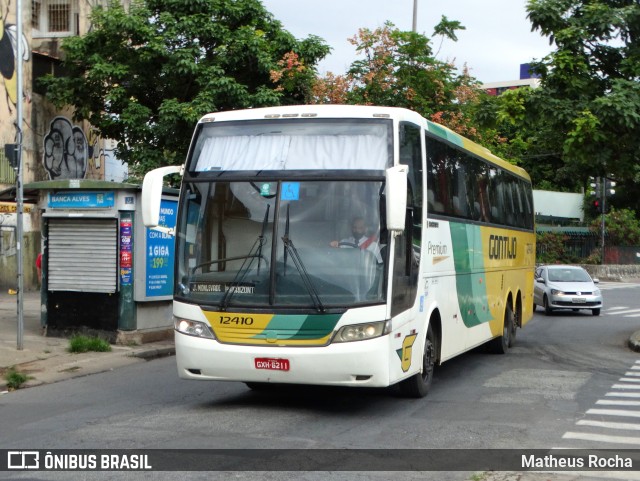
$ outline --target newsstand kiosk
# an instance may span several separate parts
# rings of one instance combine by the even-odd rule
[[[139,209],[141,192],[140,186],[102,181],[70,179],[26,184],[25,189],[39,190],[39,206],[42,212],[42,251],[41,324],[48,332],[63,331],[98,331],[113,343],[148,342],[169,337],[173,329],[171,302],[173,290],[174,240],[172,236],[144,227]],[[176,190],[168,190],[163,198],[161,208],[161,220],[165,226],[176,227],[178,195]]]

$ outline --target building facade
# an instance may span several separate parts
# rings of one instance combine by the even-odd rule
[[[102,138],[88,122],[74,122],[71,108],[56,109],[46,98],[38,80],[47,74],[61,73],[63,53],[62,44],[65,38],[84,34],[91,28],[90,15],[92,8],[98,5],[107,6],[108,0],[22,0],[22,37],[17,37],[17,0],[0,0],[0,71],[2,75],[0,86],[0,191],[3,208],[0,212],[0,288],[14,287],[17,267],[16,252],[15,207],[10,204],[15,198],[16,171],[5,153],[5,146],[17,143],[18,138],[17,119],[17,102],[22,101],[22,169],[23,186],[33,182],[72,179],[101,180],[124,182],[127,177],[127,169],[115,156],[116,141]],[[35,208],[25,209],[23,248],[25,272],[24,283],[26,289],[38,287],[34,262],[41,245],[39,211]],[[17,98],[18,86],[17,63],[22,61],[22,99]]]

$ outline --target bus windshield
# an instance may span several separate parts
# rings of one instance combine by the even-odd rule
[[[383,182],[379,180],[312,180],[185,182],[183,186],[181,225],[177,239],[178,273],[176,296],[195,303],[214,305],[223,309],[235,306],[257,307],[278,306],[317,310],[366,304],[383,303],[385,298],[386,233],[380,228],[384,223],[380,211]]]

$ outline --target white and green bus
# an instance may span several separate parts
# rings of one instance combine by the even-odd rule
[[[254,389],[273,383],[382,387],[397,384],[406,396],[423,397],[432,383],[434,366],[485,343],[498,353],[507,352],[517,332],[532,316],[535,251],[534,216],[531,181],[527,173],[450,130],[405,109],[367,106],[312,105],[265,108],[208,114],[198,122],[185,166],[160,168],[147,174],[143,187],[143,220],[148,227],[158,226],[163,175],[183,172],[177,224],[174,303],[176,359],[181,379],[242,381]]]

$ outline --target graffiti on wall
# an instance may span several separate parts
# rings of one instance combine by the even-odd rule
[[[16,60],[18,57],[18,42],[16,25],[8,22],[10,2],[7,2],[0,16],[0,71],[3,80],[9,111],[11,113],[11,105],[15,106],[17,102],[17,71]],[[27,61],[31,58],[27,39],[23,33],[21,40],[22,61]]]
[[[58,116],[51,121],[49,129],[44,138],[44,145],[43,164],[51,180],[62,179],[82,179],[86,177],[89,157],[89,150],[86,136],[81,128],[72,124],[67,118]]]

